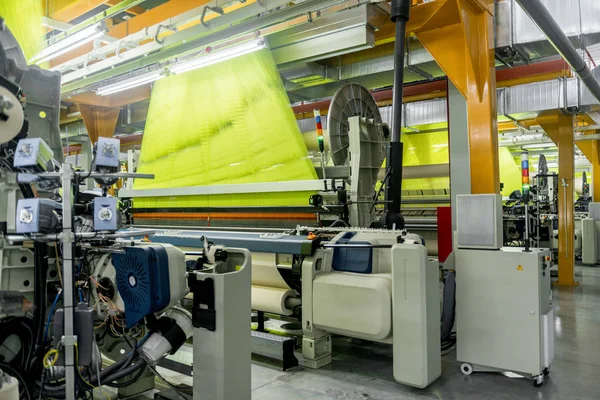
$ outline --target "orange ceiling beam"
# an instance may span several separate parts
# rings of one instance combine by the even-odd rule
[[[171,0],[163,4],[147,11],[124,22],[110,28],[107,35],[118,39],[122,38],[165,20],[176,16],[192,9],[198,7],[208,4],[211,0]],[[87,44],[52,60],[50,65],[56,66],[74,58],[89,53],[93,48],[93,44]]]
[[[124,11],[127,13],[133,15],[139,15],[146,11],[145,9],[139,6],[134,6]],[[105,2],[107,5],[112,6],[119,4],[122,0],[109,0]]]
[[[75,1],[56,11],[52,12],[53,11],[48,12],[48,16],[56,20],[65,22],[69,22],[78,17],[109,1],[107,0],[78,0],[80,1]]]

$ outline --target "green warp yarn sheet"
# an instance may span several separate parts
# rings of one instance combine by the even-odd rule
[[[182,187],[316,179],[316,174],[300,132],[275,63],[267,49],[181,74],[170,76],[156,82],[153,88],[137,172],[155,174],[155,180],[136,180],[133,189],[175,188]],[[307,205],[310,193],[306,192],[223,195],[175,196],[134,199],[136,208],[221,207]]]

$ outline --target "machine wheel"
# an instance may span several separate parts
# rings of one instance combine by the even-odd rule
[[[469,363],[463,363],[461,366],[461,372],[465,375],[471,375],[473,372],[473,368],[471,364]]]
[[[543,373],[544,376],[548,376],[550,373],[551,366],[550,366],[546,368],[544,368]]]
[[[543,385],[544,381],[544,375],[542,374],[543,375],[539,375],[532,378],[533,386],[537,388],[541,387]]]

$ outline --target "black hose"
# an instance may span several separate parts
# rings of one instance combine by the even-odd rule
[[[123,359],[104,370],[100,373],[100,377],[102,385],[110,385],[114,381],[121,379],[136,372],[139,369],[144,369],[146,366],[146,362],[142,360],[135,364],[123,369],[108,375],[112,371],[119,368],[128,359]],[[65,389],[64,385],[61,387],[44,386],[42,390],[51,397],[65,399]],[[89,381],[93,386],[98,386],[98,376],[96,375],[90,377]]]
[[[134,358],[137,354],[137,340],[135,339],[133,339],[133,345],[127,341],[131,349],[131,351],[130,355],[127,360],[127,362],[119,369],[121,370],[125,368],[131,364]]]
[[[121,388],[129,386],[136,382],[142,375],[146,369],[144,368],[140,368],[137,374],[127,381],[119,383],[114,383],[110,382],[105,385],[115,388]]]
[[[9,362],[2,360],[3,362],[8,363],[17,370],[24,371],[28,363],[31,358],[34,338],[32,327],[32,320],[27,317],[16,317],[6,317],[0,320],[0,344],[4,343],[5,340],[13,335],[18,336],[21,344],[20,349],[13,359]]]
[[[34,244],[34,303],[35,307],[33,315],[33,330],[34,334],[33,341],[33,350],[31,358],[27,362],[25,369],[29,377],[39,376],[34,371],[38,366],[38,361],[41,360],[41,353],[44,347],[43,342],[43,334],[45,326],[46,311],[46,290],[48,262],[47,263],[48,251],[47,244],[36,242]]]
[[[456,305],[455,292],[456,288],[455,275],[454,271],[446,271],[444,277],[443,300],[441,335],[441,340],[444,341],[450,339],[455,320],[455,303]]]
[[[146,361],[140,360],[139,362],[128,367],[120,370],[113,374],[103,379],[103,384],[108,384],[112,382],[123,378],[136,372],[138,369],[146,367]],[[97,377],[94,378],[96,379],[92,378],[92,384],[97,384]]]

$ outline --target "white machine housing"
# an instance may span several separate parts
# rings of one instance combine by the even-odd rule
[[[499,249],[503,244],[502,203],[502,197],[498,194],[482,194],[478,195],[457,195],[456,208],[456,214],[457,228],[456,241],[457,247],[466,248],[495,249]]]
[[[581,234],[582,248],[581,252],[582,262],[585,264],[596,264],[600,262],[600,251],[598,251],[598,246],[600,243],[600,203],[589,203],[589,217],[581,219]]]
[[[462,372],[468,375],[475,371],[510,371],[531,375],[535,385],[541,385],[554,357],[554,316],[552,300],[550,269],[552,265],[550,249],[533,248],[527,251],[522,248],[512,247],[481,249],[459,241],[455,249],[456,293],[457,359],[464,363],[461,367]],[[502,221],[494,201],[482,202],[481,195],[457,195],[458,216],[465,219],[457,224],[456,236],[471,238],[474,231],[488,238],[495,236],[497,227]],[[461,210],[469,210],[469,214],[460,214]],[[489,195],[490,199],[500,195]],[[482,221],[489,222],[482,225]]]
[[[551,256],[549,249],[533,249],[525,253],[523,248],[507,247],[497,251],[456,249],[455,253],[456,271],[456,308],[457,360],[471,364],[474,371],[510,371],[530,375],[534,377],[543,375],[544,371],[549,369],[554,357],[554,317],[550,274]]]
[[[306,367],[318,368],[331,362],[331,333],[384,343],[393,344],[394,366],[394,377],[399,383],[422,388],[427,386],[441,375],[440,337],[440,307],[439,266],[428,258],[426,248],[420,243],[397,243],[398,233],[381,233],[359,232],[349,241],[364,245],[389,245],[390,247],[372,249],[371,269],[360,272],[336,270],[335,247],[317,251],[313,257],[305,259],[302,270],[303,320],[303,354]],[[346,233],[338,235],[330,244],[335,246]]]

